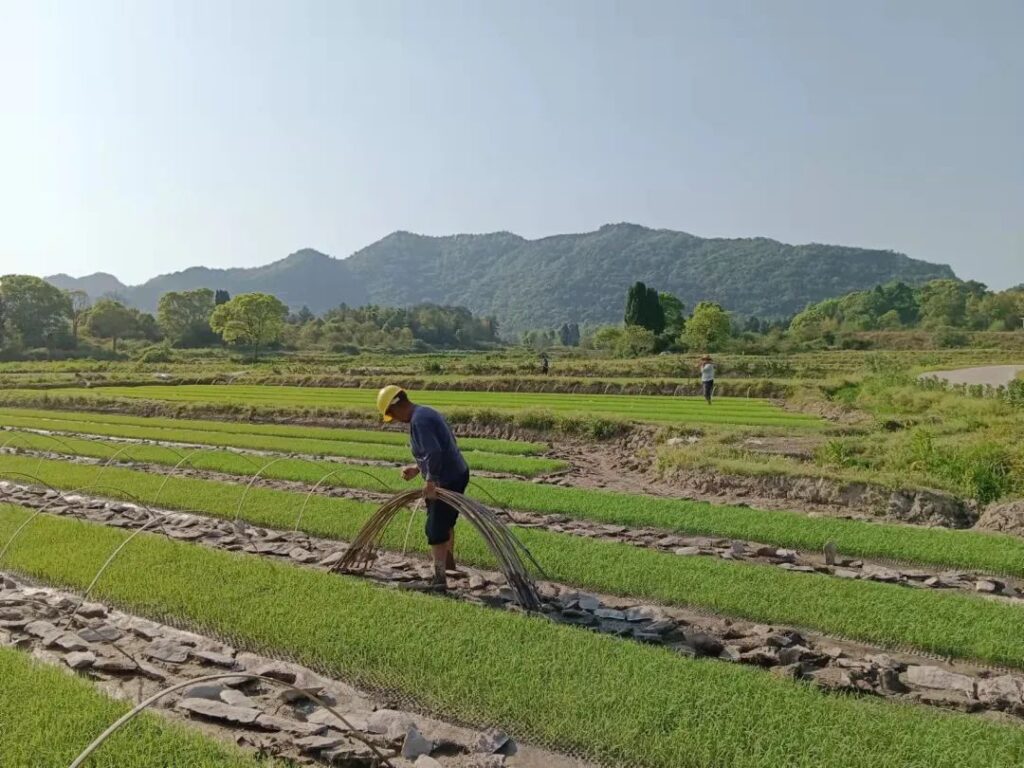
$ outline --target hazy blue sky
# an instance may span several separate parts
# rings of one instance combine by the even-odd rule
[[[807,0],[623,2],[412,1],[321,2],[0,0],[0,270],[36,273],[111,271],[129,283],[192,265],[252,267],[307,246],[341,257],[398,228],[429,234],[510,230],[529,237],[593,229],[606,222],[628,221],[711,236],[765,235],[789,242],[815,241],[897,249],[919,258],[950,263],[961,276],[1004,287],[1024,280],[1024,0]]]

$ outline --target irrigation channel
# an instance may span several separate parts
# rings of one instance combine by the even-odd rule
[[[1024,601],[1024,578],[977,570],[930,567],[912,561],[878,558],[858,558],[842,556],[830,545],[817,552],[804,551],[748,540],[670,533],[660,529],[609,524],[557,514],[546,514],[494,506],[495,512],[508,523],[518,528],[534,528],[594,540],[620,543],[684,557],[709,557],[774,566],[790,572],[823,574],[846,580],[860,580],[899,585],[907,588],[956,591],[1012,602]],[[134,461],[128,452],[105,459],[29,450],[14,446],[20,454],[74,462],[103,468],[113,466],[142,470],[150,474],[187,477],[223,483],[238,484],[379,503],[386,501],[391,494],[334,486],[321,481],[315,484],[263,476],[249,477],[182,466],[177,467]],[[259,455],[263,468],[276,454]],[[257,461],[251,466],[258,471],[261,466]]]
[[[807,680],[826,690],[869,695],[968,712],[1001,712],[1019,722],[1024,715],[1024,676],[1022,672],[951,661],[905,649],[883,649],[790,627],[770,626],[735,620],[685,608],[656,605],[628,598],[589,594],[562,584],[542,581],[538,586],[542,614],[551,620],[634,641],[659,645],[683,655],[709,657],[764,668],[783,678]],[[300,567],[332,571],[346,557],[346,543],[316,538],[300,532],[256,528],[239,521],[221,520],[74,493],[63,495],[45,488],[2,481],[0,499],[53,516],[70,517],[124,529],[147,530],[176,540],[262,557],[286,560]],[[502,610],[521,611],[515,591],[505,586],[502,574],[470,568],[449,573],[449,597]],[[397,589],[426,589],[433,571],[429,562],[402,554],[383,552],[361,576],[378,584]],[[71,608],[76,617],[84,614]]]
[[[82,603],[81,596],[36,584],[0,572],[0,646],[15,647],[37,659],[71,669],[90,678],[101,691],[115,698],[140,703],[158,697],[148,708],[175,721],[200,724],[205,732],[262,755],[351,768],[409,767],[415,759],[419,768],[588,768],[587,762],[517,742],[499,729],[473,729],[427,716],[410,701],[401,701],[392,693],[366,691],[284,659],[239,651],[221,640],[112,609],[100,603]],[[115,746],[100,744],[94,754],[109,765]],[[100,734],[82,733],[83,760],[89,739]]]

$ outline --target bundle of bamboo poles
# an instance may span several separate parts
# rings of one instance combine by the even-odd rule
[[[543,575],[543,571],[526,548],[497,517],[493,512],[482,504],[461,494],[444,489],[437,489],[437,497],[454,508],[477,529],[497,560],[509,586],[515,594],[519,605],[529,611],[540,611],[541,602],[524,557]],[[422,498],[421,489],[411,489],[396,495],[381,506],[360,531],[335,567],[339,570],[360,571],[369,567],[376,558],[379,542],[386,529],[402,509]]]

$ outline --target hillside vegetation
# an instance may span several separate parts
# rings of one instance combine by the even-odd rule
[[[371,303],[387,306],[408,306],[426,302],[466,307],[478,314],[494,315],[507,330],[556,326],[566,321],[593,324],[621,321],[622,295],[635,280],[647,281],[676,296],[688,307],[702,300],[716,301],[731,311],[763,317],[784,317],[800,311],[810,303],[896,279],[915,285],[933,279],[955,277],[949,267],[916,260],[895,252],[816,244],[794,246],[763,238],[735,239],[705,238],[670,230],[656,230],[630,224],[615,224],[590,232],[528,240],[511,233],[430,237],[398,231],[341,261],[307,248],[273,264],[252,269],[217,270],[198,267],[160,277],[119,292],[136,307],[153,312],[163,292],[218,287],[235,294],[256,291],[271,292],[294,310],[306,305],[316,314],[344,303],[353,306]],[[83,288],[61,279],[62,288]]]

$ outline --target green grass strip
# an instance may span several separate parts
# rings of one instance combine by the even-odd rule
[[[427,404],[441,408],[476,408],[502,412],[530,409],[538,409],[558,413],[582,413],[613,418],[666,423],[690,422],[759,425],[820,426],[823,421],[813,416],[787,412],[763,399],[743,398],[720,398],[711,407],[698,397],[565,394],[431,390],[413,394]],[[349,408],[369,413],[374,410],[373,391],[357,389],[282,386],[209,385],[153,385],[138,387],[59,388],[46,391],[48,396],[102,397],[119,397],[197,403],[239,403],[286,407]]]
[[[230,434],[207,431],[113,425],[52,420],[28,419],[0,415],[0,425],[13,428],[42,429],[46,430],[216,446],[228,446],[252,450],[329,455],[357,459],[409,463],[413,460],[408,446],[290,438],[258,435]],[[567,468],[568,462],[542,457],[487,453],[482,451],[464,450],[464,456],[471,467],[479,470],[515,474],[527,477],[537,476]],[[11,434],[0,433],[0,445],[12,438]],[[60,445],[56,441],[50,440],[49,445]]]
[[[31,768],[47,766],[66,766],[72,762],[89,742],[129,709],[128,705],[105,697],[87,681],[32,659],[17,651],[0,647],[0,766],[7,768]],[[89,762],[90,766],[115,766],[119,768],[226,768],[261,765],[271,768],[279,763],[248,758],[232,747],[220,744],[184,727],[165,722],[145,713],[134,720],[109,739]]]
[[[821,768],[999,768],[1019,765],[1024,756],[1024,729],[902,704],[827,695],[808,685],[778,680],[760,670],[717,662],[686,659],[667,651],[475,605],[376,587],[361,581],[143,535],[134,540],[99,584],[97,597],[150,616],[176,615],[205,631],[229,635],[250,650],[283,653],[336,674],[412,694],[429,707],[470,722],[496,724],[532,740],[589,752],[614,764],[653,768]],[[66,587],[83,588],[110,551],[127,537],[126,532],[70,520],[42,518],[10,556],[15,569]],[[26,513],[0,507],[0,536],[8,536]]]
[[[662,529],[672,533],[740,539],[811,551],[821,549],[828,541],[835,541],[840,552],[852,557],[881,558],[1024,577],[1024,539],[1005,534],[858,521],[824,517],[816,518],[793,512],[724,505],[597,490],[573,488],[504,479],[473,478],[468,494],[485,503],[611,524]],[[338,462],[312,462],[287,458],[266,469],[265,477],[315,483],[331,471],[324,484],[374,491],[408,489],[393,469],[348,466]],[[187,466],[249,476],[259,468],[253,461],[225,451],[198,454]],[[126,458],[173,465],[180,457],[163,447],[138,447],[121,454]],[[37,443],[40,448],[64,453],[61,445],[43,438]],[[86,448],[101,456],[104,449]]]
[[[209,420],[129,416],[105,413],[59,410],[42,410],[15,408],[0,408],[0,423],[42,429],[65,429],[65,426],[48,426],[46,422],[73,422],[92,425],[127,426],[210,432],[237,435],[256,435],[305,440],[350,443],[367,443],[407,447],[410,440],[405,431],[386,431],[270,424]],[[458,444],[465,450],[526,456],[544,453],[549,447],[543,443],[489,438],[461,437]],[[94,434],[132,437],[137,435],[90,430]],[[330,454],[329,445],[314,452]],[[218,443],[224,445],[235,445],[235,443]],[[82,428],[71,431],[87,431]]]
[[[802,626],[887,647],[911,646],[934,653],[1024,667],[1024,609],[960,593],[956,594],[792,572],[770,566],[725,561],[706,557],[683,557],[612,542],[604,542],[536,529],[518,529],[517,533],[552,579],[587,589],[670,604],[691,605],[757,621]],[[244,486],[192,479],[171,479],[158,497],[160,507],[194,511],[230,520],[235,515]],[[321,537],[351,540],[376,508],[371,504],[316,496],[310,499],[302,521],[301,530]],[[258,526],[292,530],[306,494],[254,488],[247,493],[240,517]],[[110,468],[102,475],[102,483],[150,500],[163,483],[162,477],[135,471]],[[49,462],[40,468],[43,478],[57,487],[70,489],[88,484],[96,475],[96,468]],[[458,530],[459,559],[466,563],[495,568],[495,561],[470,525],[463,523]],[[420,517],[407,540],[405,516],[388,530],[384,543],[389,549],[425,551]],[[131,498],[105,487],[102,494]],[[10,470],[10,463],[0,463],[0,477]],[[38,462],[24,461],[25,471],[32,471]]]

